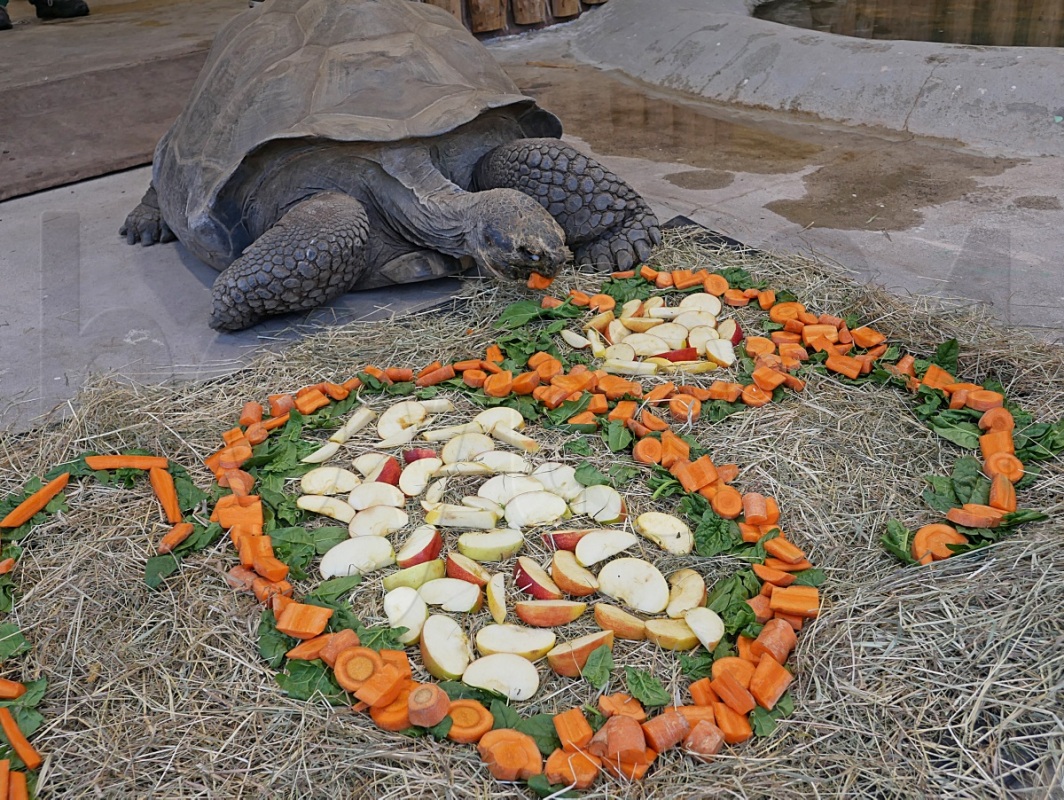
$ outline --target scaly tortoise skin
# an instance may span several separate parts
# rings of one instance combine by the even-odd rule
[[[431,5],[401,0],[271,0],[238,16],[218,34],[186,107],[156,148],[151,187],[120,231],[130,244],[180,240],[194,255],[221,272],[214,285],[211,327],[224,330],[243,329],[266,316],[314,308],[348,291],[412,282],[455,274],[475,264],[500,277],[523,280],[533,271],[552,276],[574,254],[577,263],[600,269],[625,269],[646,258],[660,238],[657,220],[643,198],[604,166],[560,141],[561,122],[519,91],[486,50],[453,16]]]

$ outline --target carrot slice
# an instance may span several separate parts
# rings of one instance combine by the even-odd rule
[[[633,448],[632,452],[634,460],[640,463],[647,464],[657,464],[661,462],[662,458],[662,445],[659,440],[649,437],[645,437],[637,442]]]
[[[567,751],[563,749],[557,749],[548,757],[544,769],[544,773],[548,781],[552,784],[562,784],[580,790],[589,789],[594,783],[602,767],[601,759],[589,753],[576,751]]]
[[[328,640],[324,644],[318,655],[324,663],[331,667],[335,667],[336,659],[343,650],[360,645],[360,640],[357,633],[353,629],[345,628],[330,635]]]
[[[526,780],[543,772],[543,759],[534,739],[527,734],[511,729],[486,730],[482,736],[477,736],[478,752],[489,771],[497,780],[506,781]]]
[[[24,500],[0,521],[0,527],[12,528],[19,527],[27,522],[40,511],[65,488],[69,480],[70,473],[63,473],[47,483]]]
[[[715,660],[712,666],[712,679],[716,680],[722,673],[729,672],[743,688],[747,688],[754,671],[754,665],[748,661],[737,657],[725,657]]]
[[[751,680],[749,691],[758,704],[767,710],[771,710],[793,681],[793,676],[769,654],[765,654],[760,660]]]
[[[922,527],[915,533],[911,548],[912,556],[923,565],[935,560],[942,560],[953,555],[953,551],[949,549],[949,545],[958,545],[967,543],[968,539],[951,526],[943,523],[933,523]]]
[[[546,290],[553,282],[554,278],[550,276],[546,276],[535,272],[531,272],[526,283],[526,286],[531,289],[538,290]]]
[[[481,388],[486,382],[488,375],[484,370],[478,369],[469,369],[462,372],[462,376],[463,382],[472,388]]]
[[[765,624],[760,633],[751,646],[751,653],[761,658],[766,654],[771,655],[779,664],[784,664],[797,642],[793,628],[783,620],[774,619]]]
[[[981,430],[994,431],[1013,430],[1015,426],[1014,418],[1010,411],[1005,408],[1002,407],[998,408],[992,408],[984,412],[980,418],[978,424]]]
[[[310,639],[322,633],[333,614],[333,609],[299,603],[293,603],[286,608],[276,623],[277,630],[288,635],[301,639]],[[276,584],[281,581],[269,581]]]
[[[688,690],[694,703],[699,706],[709,706],[710,704],[719,700],[711,685],[711,678],[707,677],[693,682],[689,685]]]
[[[495,374],[488,376],[483,385],[483,390],[486,396],[499,398],[505,397],[511,393],[513,382],[511,372],[505,370]]]
[[[663,752],[679,744],[689,734],[691,727],[689,721],[684,715],[673,711],[665,711],[642,724],[645,741],[649,747],[659,753]]]
[[[815,618],[819,612],[819,591],[814,587],[793,585],[788,587],[776,587],[769,599],[773,611],[809,618]]]
[[[485,733],[491,730],[494,723],[494,717],[480,702],[472,699],[459,699],[452,702],[448,714],[454,722],[446,737],[453,741],[466,744],[477,743]]]
[[[725,485],[720,487],[710,502],[715,513],[726,519],[735,519],[741,514],[743,507],[741,494],[731,486]]]
[[[367,679],[363,683],[354,693],[355,697],[370,708],[388,706],[397,698],[406,681],[394,666],[385,663]]]
[[[715,723],[722,733],[725,741],[730,744],[737,744],[746,741],[752,737],[753,733],[752,728],[746,716],[736,712],[721,701],[713,705],[715,717]]]
[[[447,694],[438,685],[431,683],[417,685],[410,694],[408,702],[409,710],[409,720],[411,724],[423,727],[433,727],[442,721],[449,713],[451,706],[451,701]]]
[[[599,712],[608,717],[619,715],[629,717],[640,723],[648,718],[641,703],[636,699],[625,693],[616,693],[612,695],[604,695],[599,698],[598,703]]]
[[[674,394],[669,400],[669,412],[671,417],[675,420],[682,423],[690,423],[699,418],[701,410],[701,402],[696,398],[690,395],[680,394]]]
[[[0,707],[0,727],[10,746],[17,756],[23,761],[27,769],[36,770],[41,766],[43,759],[22,733],[8,707]]]
[[[325,633],[316,637],[303,641],[285,653],[285,657],[291,660],[313,660],[319,658],[322,650],[335,635],[330,633]]]
[[[984,471],[990,476],[1003,475],[1012,483],[1018,482],[1024,475],[1024,465],[1015,455],[1003,452],[993,454],[986,458],[984,465]]]
[[[988,505],[1006,512],[1014,512],[1017,508],[1017,501],[1015,489],[1011,478],[1003,472],[998,472],[993,475],[989,496]]]
[[[456,374],[456,366],[451,364],[441,366],[434,370],[423,375],[418,376],[415,380],[415,386],[422,387],[432,386],[454,378]],[[475,362],[479,365],[479,361]]]
[[[741,391],[741,399],[744,404],[751,407],[761,407],[768,404],[772,399],[772,395],[756,384],[752,383],[743,387]]]
[[[408,701],[415,684],[408,679],[403,679],[400,690],[394,700],[386,705],[370,706],[370,715],[376,725],[383,730],[398,732],[412,726],[409,718]]]
[[[341,687],[350,692],[355,692],[373,675],[379,670],[383,668],[383,662],[378,653],[372,649],[360,646],[345,648],[337,655],[334,667],[334,674]]]

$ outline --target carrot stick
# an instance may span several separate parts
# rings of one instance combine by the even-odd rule
[[[753,736],[752,728],[746,716],[736,712],[722,702],[713,704],[715,723],[724,736],[724,741],[730,744],[737,744],[748,740]]]
[[[8,798],[10,787],[10,759],[2,759],[0,762],[0,798]]]
[[[552,784],[561,784],[572,787],[578,790],[586,790],[594,784],[602,767],[601,759],[589,753],[576,751],[576,752],[557,749],[548,758],[545,764],[544,773],[548,781]]]
[[[426,683],[418,686],[409,694],[408,705],[409,722],[413,725],[424,727],[433,727],[443,720],[450,711],[451,701],[447,694],[434,683]]]
[[[414,384],[419,387],[423,387],[435,385],[454,378],[456,374],[455,366],[448,364],[440,367],[428,373],[418,376]]]
[[[669,749],[680,743],[688,734],[691,728],[690,724],[685,716],[674,711],[667,711],[641,724],[647,746],[659,753]]]
[[[750,662],[756,665],[760,660],[761,656],[755,656],[752,652],[752,646],[754,639],[740,634],[737,638],[736,644],[739,658]]]
[[[284,426],[289,421],[290,415],[287,412],[279,416],[274,417],[261,423],[262,428],[267,431]]]
[[[771,710],[793,681],[793,676],[768,653],[761,657],[751,682],[749,691],[758,704],[767,710]]]
[[[243,407],[239,419],[239,424],[245,428],[257,422],[261,422],[264,414],[264,408],[260,403],[253,401],[248,401]]]
[[[272,582],[278,582],[287,578],[289,571],[288,565],[271,555],[269,556],[259,556],[254,559],[252,567],[255,572],[262,577]]]
[[[788,587],[777,587],[773,592],[770,598],[770,607],[775,611],[814,619],[819,614],[819,591],[814,587],[792,585]]]
[[[414,373],[411,368],[393,367],[389,367],[385,369],[385,374],[394,382],[399,383],[412,381],[414,378]]]
[[[360,646],[345,648],[338,655],[333,669],[337,681],[346,691],[355,692],[374,674],[383,667],[383,662],[378,653],[371,649]]]
[[[403,679],[401,688],[393,701],[387,705],[370,707],[370,715],[376,725],[383,730],[396,732],[404,730],[411,726],[408,707],[409,696],[416,685],[408,679]]]
[[[285,653],[285,657],[291,660],[313,660],[319,658],[322,650],[336,634],[328,633],[324,633],[313,638],[303,641]]]
[[[769,568],[787,572],[797,572],[812,568],[813,565],[807,560],[803,560],[797,563],[791,563],[771,556],[767,556],[763,564]]]
[[[575,707],[554,715],[553,723],[563,750],[570,752],[581,750],[587,746],[594,733],[583,712],[579,707]]]
[[[93,470],[105,470],[125,468],[149,470],[155,466],[163,469],[168,469],[168,459],[163,457],[136,455],[119,455],[107,455],[87,456],[85,460],[88,467]]]
[[[669,468],[675,463],[679,461],[687,461],[690,454],[690,446],[680,437],[670,430],[662,431],[661,440],[661,458],[660,462],[664,467]]]
[[[786,663],[787,658],[797,643],[797,639],[791,626],[782,620],[774,619],[765,624],[761,632],[751,646],[751,653],[760,657],[769,654],[781,665]]]
[[[506,781],[526,780],[536,775],[543,774],[543,759],[535,742],[530,735],[515,730],[506,728],[486,731],[477,737],[478,751],[488,770],[497,780]]]
[[[443,365],[440,361],[436,360],[422,369],[416,374],[415,378],[421,378],[436,370],[440,369]],[[480,359],[472,359],[472,360],[460,362],[465,366],[460,366],[458,361],[453,365],[456,372],[466,369],[478,368],[480,363]]]
[[[14,681],[8,679],[0,678],[0,699],[6,700],[15,699],[23,695],[26,691],[25,685],[20,682]]]
[[[9,786],[7,796],[8,800],[29,800],[28,779],[26,772],[13,770],[9,773]]]
[[[175,483],[170,473],[165,469],[154,467],[149,470],[149,479],[153,490],[169,523],[180,523],[183,518],[178,499]]]
[[[794,582],[795,578],[793,574],[772,569],[760,564],[754,564],[752,568],[756,576],[764,582],[780,586],[789,586]]]
[[[57,496],[65,487],[69,481],[70,473],[63,473],[52,480],[34,492],[17,506],[0,521],[0,527],[11,528],[17,528],[29,521],[32,517],[45,508],[49,502]]]
[[[354,693],[355,697],[366,704],[370,708],[387,706],[397,698],[405,682],[396,669],[391,664],[383,664],[381,668],[374,672]]]
[[[472,699],[461,699],[452,701],[448,714],[453,722],[446,738],[459,743],[468,744],[477,743],[492,727],[494,723],[494,717],[480,702]]]
[[[37,750],[33,747],[22,733],[8,707],[0,707],[0,726],[6,739],[14,752],[23,762],[28,770],[37,770],[41,765],[43,760]]]
[[[157,553],[162,554],[170,553],[193,533],[194,529],[193,524],[185,522],[179,522],[172,527],[162,538],[157,546]]]
[[[802,562],[806,558],[805,553],[781,536],[767,541],[764,545],[766,552],[771,556],[787,562],[791,564],[797,564]]]
[[[743,518],[746,523],[757,525],[763,524],[768,522],[768,511],[766,499],[761,493],[749,492],[742,495]]]
[[[689,685],[688,690],[694,703],[699,706],[709,706],[710,704],[719,700],[711,685],[711,679],[707,677],[693,682]]]
[[[745,601],[751,607],[755,614],[756,623],[763,624],[773,617],[773,613],[770,604],[769,597],[760,594]]]
[[[751,711],[758,704],[747,688],[740,684],[731,672],[722,671],[720,675],[714,678],[712,682],[713,691],[720,697],[721,702],[737,713],[745,715]],[[751,684],[753,679],[751,674]]]
[[[689,462],[677,460],[669,470],[679,481],[686,492],[696,492],[702,488],[714,483],[719,479],[715,466],[708,455],[704,455],[693,462]]]

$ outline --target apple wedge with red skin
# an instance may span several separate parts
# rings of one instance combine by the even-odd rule
[[[446,555],[446,576],[469,582],[481,587],[486,586],[491,577],[487,570],[475,561],[461,554],[452,551]]]
[[[562,591],[571,596],[582,597],[594,594],[598,589],[598,582],[595,575],[578,563],[573,552],[566,550],[559,550],[554,553],[551,564],[551,576]]]
[[[436,559],[442,550],[443,539],[438,529],[430,525],[422,525],[414,530],[406,540],[396,555],[396,562],[400,568],[407,568],[418,564]]]
[[[697,348],[691,347],[668,351],[656,354],[651,358],[659,358],[667,360],[671,362],[692,361],[697,360],[699,356]]]
[[[577,545],[581,538],[595,529],[569,529],[541,533],[541,538],[547,548],[551,550],[560,550],[575,551]]]
[[[402,467],[399,461],[393,456],[388,456],[373,479],[377,482],[398,486],[402,471]]]
[[[513,573],[516,588],[539,600],[563,600],[564,594],[546,571],[530,558],[522,556],[517,558]]]
[[[616,606],[601,602],[594,605],[594,617],[597,624],[604,630],[611,630],[616,638],[634,641],[642,641],[646,639],[646,630],[644,621]]]
[[[434,449],[428,448],[413,448],[403,451],[403,460],[407,465],[417,460],[428,458],[438,458],[438,454]]]
[[[727,341],[734,346],[739,344],[742,340],[744,335],[739,323],[735,320],[730,318],[718,322],[717,329],[719,338]]]
[[[558,645],[547,653],[548,664],[555,673],[564,677],[579,678],[584,667],[591,653],[600,647],[605,646],[612,650],[615,633],[611,630],[604,630],[583,636],[568,642]]]
[[[555,627],[570,623],[580,617],[586,609],[587,604],[583,602],[564,600],[534,600],[517,602],[514,607],[515,614],[526,624],[536,627]]]

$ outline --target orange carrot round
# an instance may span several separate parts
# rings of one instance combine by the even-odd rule
[[[462,372],[462,378],[464,383],[472,388],[479,388],[483,386],[486,381],[488,376],[486,372],[480,369],[468,369]]]
[[[478,751],[492,776],[501,781],[526,780],[543,772],[543,759],[535,742],[530,735],[515,730],[503,728],[484,732],[478,739]]]
[[[736,307],[747,306],[751,300],[742,290],[736,289],[728,289],[723,293],[722,300],[725,305]]]
[[[913,540],[911,551],[913,557],[923,565],[933,560],[943,560],[953,555],[953,551],[949,549],[949,545],[959,545],[968,543],[968,539],[951,526],[943,523],[933,523],[922,527],[916,531]]]
[[[338,654],[334,668],[334,672],[338,683],[346,690],[350,692],[355,692],[375,673],[383,667],[383,662],[377,652],[365,647],[357,646],[345,649]]]
[[[680,422],[692,422],[699,418],[701,409],[701,402],[693,396],[685,394],[674,394],[669,400],[669,412],[673,419]]]
[[[403,685],[395,699],[390,703],[382,706],[371,706],[370,715],[376,725],[383,730],[398,732],[410,727],[412,723],[409,718],[408,707],[408,700],[414,686],[412,682],[407,681]]]
[[[726,278],[719,274],[715,273],[708,273],[703,280],[703,290],[707,293],[719,297],[723,295],[729,288],[729,284]]]
[[[1001,431],[1005,430],[1010,431],[1014,430],[1015,423],[1013,416],[1009,410],[1003,407],[987,409],[980,418],[978,425],[982,430],[989,431]]]
[[[1004,474],[1013,484],[1021,480],[1024,474],[1024,465],[1015,455],[1005,452],[997,452],[987,457],[983,467],[986,474],[992,477],[999,474]]]
[[[633,448],[633,457],[637,462],[645,464],[656,464],[660,463],[662,456],[662,444],[659,440],[649,437],[645,437],[637,442]]]
[[[736,519],[743,511],[742,495],[733,487],[725,485],[719,487],[711,502],[711,506],[715,513],[726,519]]]
[[[448,714],[453,721],[451,728],[447,735],[452,741],[467,744],[477,743],[485,733],[491,730],[494,723],[494,717],[480,702],[472,699],[461,699],[452,701]]]
[[[741,395],[742,402],[748,406],[753,407],[761,407],[771,402],[773,396],[755,384],[752,383],[743,387]]]
[[[970,391],[967,397],[967,405],[974,410],[985,412],[993,408],[1002,407],[1004,402],[1004,397],[1000,393],[990,390],[980,389]]]
[[[513,382],[511,371],[503,371],[487,377],[483,385],[483,390],[486,396],[499,398],[505,397],[511,393]]]
[[[409,717],[410,724],[425,727],[433,727],[443,720],[449,712],[451,707],[451,701],[447,694],[434,683],[427,683],[416,686],[410,694],[408,699]]]

